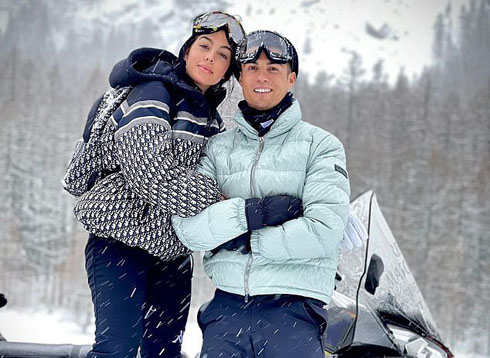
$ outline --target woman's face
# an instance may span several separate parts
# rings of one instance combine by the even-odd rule
[[[210,86],[217,84],[224,76],[230,65],[232,56],[232,50],[228,42],[226,34],[223,30],[214,33],[199,35],[195,42],[192,44],[185,57],[186,65],[186,72],[204,93]]]

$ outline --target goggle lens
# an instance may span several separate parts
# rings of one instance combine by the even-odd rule
[[[201,15],[195,18],[193,22],[193,30],[197,33],[209,31],[214,32],[226,27],[229,36],[234,43],[237,44],[245,38],[245,33],[240,23],[239,19],[233,16],[223,12],[209,12]]]
[[[288,43],[283,37],[276,33],[268,31],[256,31],[246,36],[244,40],[240,43],[236,56],[238,62],[243,63],[252,62],[256,60],[260,53],[261,49],[265,51],[270,59],[276,61],[283,63],[291,61],[293,56],[292,51]]]

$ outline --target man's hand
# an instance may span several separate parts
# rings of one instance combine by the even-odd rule
[[[250,231],[248,231],[243,234],[229,241],[222,244],[211,251],[214,254],[218,253],[221,250],[235,251],[239,251],[244,254],[250,253]]]
[[[302,202],[301,199],[287,195],[277,195],[269,197],[261,198],[251,198],[246,200],[246,206],[245,206],[248,229],[251,230],[256,230],[268,226],[277,226],[282,224],[287,221],[297,218],[303,214]]]
[[[249,230],[255,230],[267,226],[275,226],[280,225],[287,221],[297,218],[303,214],[302,202],[301,199],[287,195],[278,195],[264,198],[252,198],[246,200],[246,211],[247,223]],[[223,244],[210,251],[215,254],[221,250],[236,251],[246,254],[251,251],[250,244],[250,237],[251,231],[247,232]]]
[[[364,241],[368,240],[368,234],[362,222],[353,211],[352,212],[350,209],[346,227],[343,234],[343,242],[342,240],[343,247],[349,250],[353,249],[353,247],[361,247]]]

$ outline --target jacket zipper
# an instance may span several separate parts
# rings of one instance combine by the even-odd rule
[[[257,154],[254,162],[251,169],[250,180],[250,188],[252,196],[252,197],[256,197],[255,189],[255,179],[254,181],[255,173],[256,165],[257,165],[260,155],[263,149],[264,143],[263,137],[259,137],[259,150]]]
[[[250,186],[252,197],[256,197],[255,188],[255,170],[262,151],[264,146],[264,141],[263,137],[259,137],[259,150],[257,154],[254,162],[251,169],[250,180]],[[244,299],[246,304],[249,299],[249,278],[251,267],[253,261],[253,257],[251,252],[247,255],[249,255],[245,271],[244,280],[245,297]]]

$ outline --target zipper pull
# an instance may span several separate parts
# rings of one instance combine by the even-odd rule
[[[249,299],[249,295],[247,292],[246,295],[244,297],[244,302],[247,303],[248,303]]]

